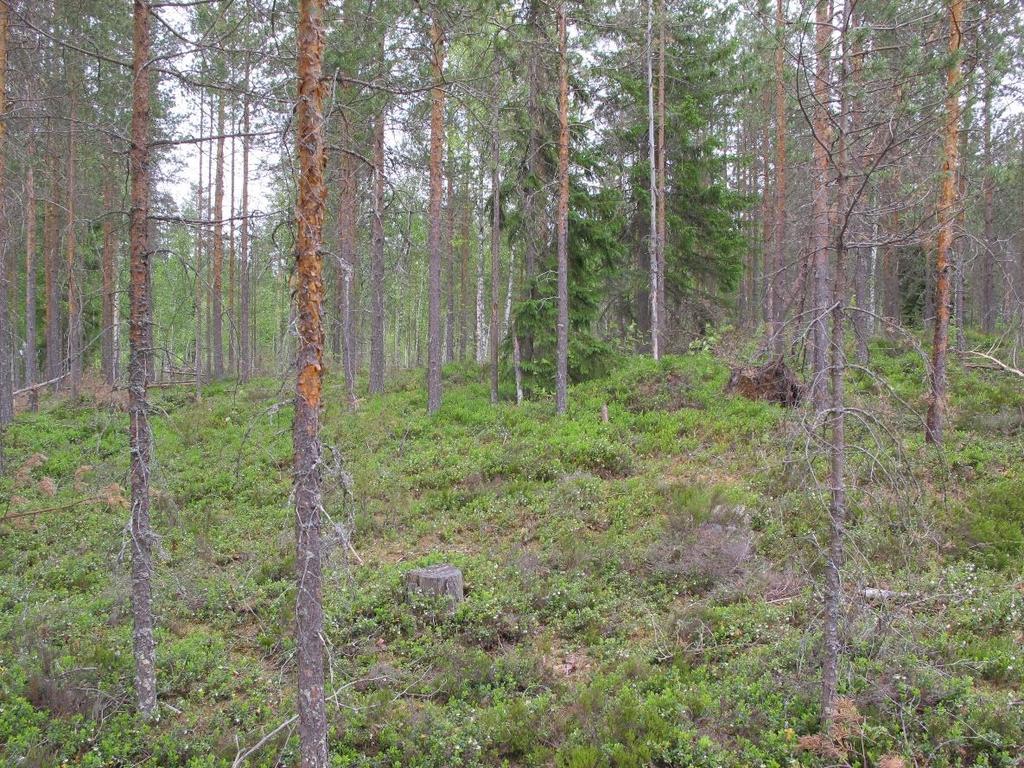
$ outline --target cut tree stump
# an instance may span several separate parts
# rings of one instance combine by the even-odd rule
[[[737,394],[751,400],[767,401],[790,407],[798,405],[803,395],[804,387],[796,376],[786,365],[781,357],[763,366],[734,369],[726,388],[726,392]]]
[[[453,606],[464,601],[464,582],[461,570],[450,564],[438,564],[421,568],[414,569],[406,573],[406,587],[408,592],[448,597]]]

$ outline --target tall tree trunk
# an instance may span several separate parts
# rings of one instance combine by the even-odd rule
[[[223,258],[224,254],[223,229],[224,172],[225,128],[225,119],[224,98],[221,94],[217,100],[217,134],[216,165],[214,185],[214,199],[212,216],[214,221],[213,237],[211,325],[210,332],[212,336],[212,374],[216,380],[224,377],[223,330],[222,326],[223,312],[222,300],[223,292]]]
[[[765,270],[768,276],[769,326],[771,345],[775,355],[781,357],[785,348],[783,329],[782,301],[780,286],[786,265],[785,245],[786,227],[786,197],[787,149],[786,143],[787,121],[785,82],[785,21],[783,13],[783,0],[776,0],[775,13],[775,27],[776,43],[774,61],[775,92],[774,209],[772,260],[770,268]]]
[[[484,293],[485,271],[485,259],[483,243],[483,219],[480,218],[477,239],[477,254],[475,310],[476,363],[483,363],[486,356],[487,339],[485,335]],[[481,155],[481,164],[483,159]]]
[[[249,233],[248,182],[249,169],[250,115],[249,89],[250,85],[250,63],[247,55],[246,61],[243,106],[241,206],[239,310],[238,326],[239,348],[239,372],[242,382],[248,381],[253,372],[253,365],[250,344],[250,309],[251,269],[249,249]]]
[[[895,243],[900,227],[900,217],[896,199],[898,194],[899,178],[899,168],[893,171],[893,178],[883,183],[883,188],[888,188],[887,203],[890,207],[890,211],[884,218],[884,230],[885,240],[882,246],[880,270],[882,282],[882,312],[888,326],[899,326],[902,318],[902,301],[900,281],[900,255]],[[888,327],[890,334],[894,328]]]
[[[235,225],[235,183],[236,169],[235,165],[236,151],[237,118],[232,117],[232,132],[230,148],[230,172],[228,230],[228,248],[227,252],[228,262],[228,297],[227,322],[228,326],[227,369],[237,375],[236,358],[237,344],[236,303],[235,299],[237,283]]]
[[[147,357],[153,354],[145,330],[152,322],[150,299],[148,295],[150,254],[148,222],[149,206],[150,53],[149,6],[147,0],[134,0],[134,42],[130,162],[131,184],[130,237],[130,281],[129,430],[131,505],[131,595],[133,618],[133,648],[135,663],[135,682],[138,708],[145,717],[157,715],[156,666],[152,607],[153,543],[149,512],[149,466],[152,438],[148,417],[147,396]]]
[[[297,137],[300,170],[296,219],[297,223],[295,308],[298,332],[296,395],[293,429],[294,465],[294,494],[296,509],[296,642],[298,669],[297,691],[300,747],[300,768],[326,768],[328,763],[324,668],[321,541],[321,476],[320,408],[322,389],[324,331],[322,314],[323,282],[321,249],[326,191],[324,180],[325,146],[322,104],[325,86],[322,76],[324,0],[300,0],[298,26],[298,72]]]
[[[952,254],[950,267],[953,276],[951,281],[952,301],[951,321],[954,335],[954,348],[957,354],[963,355],[966,350],[965,327],[965,301],[967,253],[966,216],[967,177],[971,159],[969,138],[973,125],[973,78],[967,85],[964,104],[962,108],[963,122],[962,128],[959,132],[959,166],[957,171],[956,188],[954,236],[950,246]]]
[[[63,366],[61,347],[60,293],[58,273],[59,225],[59,209],[57,203],[59,184],[57,176],[57,152],[51,137],[48,143],[48,153],[47,172],[49,183],[49,190],[45,205],[43,232],[45,322],[45,379],[54,382],[61,374]],[[56,389],[57,383],[50,386],[51,391]]]
[[[431,3],[431,18],[430,37],[432,54],[431,59],[433,82],[431,90],[429,238],[428,352],[427,377],[428,399],[427,409],[429,414],[437,413],[441,405],[442,390],[441,375],[441,291],[442,161],[444,106],[445,94],[443,69],[444,63],[444,41],[436,3]]]
[[[0,455],[4,440],[2,429],[13,420],[13,349],[9,307],[9,279],[8,258],[9,220],[5,214],[6,200],[4,174],[6,169],[7,109],[6,81],[8,65],[9,10],[7,1],[3,0],[0,4],[0,229],[0,237],[3,241],[0,245]],[[0,470],[4,469],[0,462]]]
[[[213,370],[213,340],[212,336],[213,276],[212,250],[214,239],[214,231],[211,223],[216,220],[213,209],[214,193],[214,161],[216,154],[214,143],[214,94],[210,93],[210,140],[207,155],[207,167],[205,200],[206,204],[205,217],[209,230],[205,233],[204,258],[205,320],[204,325],[205,343],[204,348],[206,374],[211,377]]]
[[[658,189],[657,184],[656,142],[653,55],[654,42],[653,35],[653,0],[647,0],[647,18],[645,50],[646,75],[647,79],[648,125],[649,200],[650,215],[649,238],[649,271],[650,328],[652,357],[656,360],[660,360],[660,328],[658,299],[660,278],[659,273],[658,243],[659,227],[657,212]]]
[[[66,174],[66,207],[68,218],[68,223],[65,241],[66,253],[68,329],[68,349],[70,394],[72,398],[77,397],[82,380],[83,330],[83,315],[81,279],[78,262],[76,231],[76,148],[75,98],[72,94],[70,100],[71,121],[69,125]],[[69,76],[69,90],[73,90],[73,84]]]
[[[38,359],[36,317],[37,313],[36,302],[37,277],[36,256],[36,205],[33,162],[34,158],[34,147],[30,144],[28,151],[25,186],[25,365],[25,386],[33,386],[38,380]],[[37,406],[37,394],[34,389],[30,394],[29,400],[33,411]]]
[[[523,191],[524,203],[524,215],[527,231],[524,247],[524,276],[530,301],[539,299],[534,281],[541,256],[546,251],[548,239],[549,210],[546,204],[547,196],[545,191],[550,180],[549,165],[545,157],[546,147],[549,140],[547,113],[545,107],[549,88],[543,52],[549,40],[545,28],[547,4],[541,0],[530,0],[528,20],[530,42],[535,47],[526,63],[528,82],[527,111],[530,123],[527,150],[527,176]],[[533,337],[527,333],[522,339],[521,355],[526,361],[533,361]]]
[[[146,353],[144,357],[146,365],[146,371],[147,381],[153,381],[155,377],[155,358],[154,329],[153,319],[154,315],[153,300],[153,261],[150,257],[146,274],[146,298],[148,303],[147,316],[150,320],[144,326],[144,338]],[[147,225],[147,247],[151,247],[151,243],[156,241],[157,233],[155,220],[149,219]],[[148,174],[149,191],[147,200],[151,200],[154,194],[155,184],[153,174]]]
[[[347,227],[345,220],[347,213],[345,209],[348,168],[345,148],[348,142],[346,137],[347,123],[344,113],[344,106],[339,106],[339,131],[338,174],[336,183],[338,190],[337,232],[338,246],[338,254],[328,279],[333,279],[329,335],[330,354],[333,360],[344,368],[342,345],[345,308],[346,299],[344,293],[344,274],[342,252],[345,247],[344,240]],[[344,99],[346,88],[343,83],[339,89],[340,99]]]
[[[385,111],[382,107],[374,123],[373,138],[373,209],[371,263],[371,322],[369,388],[371,394],[382,393],[384,388],[384,370],[385,366],[384,351],[385,340],[384,317],[385,312],[384,299],[384,249],[385,245],[383,221],[384,205],[385,161]]]
[[[444,246],[443,251],[445,282],[445,330],[443,359],[445,363],[452,362],[455,358],[456,296],[455,276],[457,267],[455,255],[456,228],[455,215],[454,161],[451,145],[451,134],[448,138],[446,180],[446,194],[444,206]]]
[[[460,207],[459,265],[460,275],[460,321],[459,360],[466,360],[470,343],[473,337],[472,324],[473,319],[470,313],[471,297],[470,267],[472,214],[471,210],[469,174],[464,172],[465,181],[462,188]]]
[[[996,244],[994,232],[994,169],[992,151],[992,109],[993,85],[990,74],[986,70],[983,95],[983,145],[984,167],[982,179],[983,232],[981,301],[982,331],[986,334],[994,334],[998,307],[995,291],[995,280]]]
[[[516,267],[515,262],[515,250],[510,247],[507,275],[507,282],[505,298],[505,303],[501,336],[502,339],[506,338],[510,330],[512,314],[511,315],[514,286],[514,275]]]
[[[814,165],[813,182],[812,263],[813,268],[811,400],[817,410],[826,408],[828,339],[826,318],[828,301],[829,241],[829,218],[828,179],[830,168],[828,151],[831,141],[831,133],[828,109],[830,94],[830,58],[831,23],[828,0],[816,0],[816,36],[813,125],[813,151]]]
[[[196,194],[197,214],[200,221],[197,225],[195,234],[194,297],[195,327],[194,394],[196,401],[201,400],[201,389],[204,373],[203,354],[203,321],[204,305],[203,301],[205,228],[201,220],[205,218],[203,173],[204,163],[204,155],[202,138],[205,125],[205,97],[200,91],[200,118],[198,150],[198,174]]]
[[[559,191],[557,215],[557,306],[556,382],[556,412],[563,415],[567,408],[569,307],[568,284],[568,214],[569,192],[569,136],[567,34],[564,2],[559,2],[557,9],[559,52]]]
[[[664,0],[659,0],[658,5],[659,37],[657,115],[657,145],[656,149],[657,165],[657,233],[656,250],[658,273],[658,284],[657,299],[659,326],[659,351],[663,353],[667,339],[668,320],[666,300],[667,267],[666,262],[667,234],[666,205],[666,144],[665,140],[666,122],[666,33]]]
[[[499,119],[500,75],[499,60],[495,52],[493,67],[493,81],[491,111],[491,149],[492,153],[491,172],[492,211],[491,234],[491,307],[490,330],[490,397],[493,404],[498,404],[500,324],[499,319],[500,253],[501,238],[500,227],[500,135]]]
[[[829,452],[829,549],[825,569],[825,582],[822,684],[822,719],[827,729],[831,727],[835,715],[840,649],[840,624],[843,595],[841,577],[844,555],[846,512],[846,488],[845,483],[846,461],[844,375],[846,364],[844,347],[845,335],[845,306],[847,291],[845,284],[846,244],[855,204],[850,192],[849,142],[855,128],[849,91],[853,78],[853,69],[848,42],[851,24],[851,6],[848,2],[843,7],[840,41],[842,58],[841,91],[836,158],[837,188],[835,234],[835,270],[832,295],[829,379],[831,383],[831,399],[828,419],[830,431]]]
[[[356,187],[357,179],[353,153],[353,133],[348,116],[343,107],[340,121],[341,127],[340,178],[340,201],[338,223],[339,260],[336,280],[338,332],[335,336],[335,343],[340,342],[342,369],[349,408],[354,407],[356,402],[355,375],[355,343],[353,329],[353,299],[354,289],[357,217],[356,213],[357,201]]]
[[[856,360],[859,365],[866,366],[870,360],[868,344],[871,333],[870,294],[871,288],[870,249],[859,247],[853,252],[854,266],[854,290],[856,309],[852,319],[856,348]],[[850,40],[847,73],[858,96],[857,102],[851,102],[848,120],[848,135],[854,139],[861,134],[864,110],[860,95],[863,91],[864,50],[858,30],[859,16],[851,11],[847,14],[849,20],[844,29],[843,41]],[[862,239],[864,229],[862,219],[858,217],[849,223],[857,239]],[[865,152],[854,159],[855,164],[854,173],[861,176],[865,171]],[[854,213],[851,207],[851,218]]]
[[[927,441],[941,446],[947,402],[947,358],[949,318],[950,314],[949,251],[952,242],[959,142],[961,69],[960,62],[964,0],[950,0],[948,8],[950,61],[947,71],[947,91],[945,103],[944,158],[940,191],[936,216],[939,228],[936,245],[934,306],[935,316],[931,362],[931,383],[925,435]]]
[[[759,286],[759,300],[762,310],[760,320],[769,331],[769,343],[772,315],[775,309],[771,293],[773,201],[770,193],[771,185],[771,151],[772,139],[770,122],[767,118],[770,113],[771,101],[771,94],[766,90],[762,96],[764,121],[759,130],[761,184],[758,211],[761,225],[760,248],[762,271]]]
[[[839,242],[833,298],[830,377],[832,386],[831,407],[829,416],[830,434],[829,452],[830,456],[829,486],[830,492],[829,519],[829,548],[825,571],[825,618],[823,638],[822,717],[827,727],[831,725],[835,716],[838,676],[838,663],[841,645],[840,634],[840,622],[842,606],[842,589],[841,572],[844,556],[846,513],[846,496],[845,473],[846,465],[844,375],[846,365],[844,349],[844,317],[843,256],[844,244]]]
[[[112,387],[115,382],[114,349],[114,303],[116,299],[116,244],[114,238],[114,194],[113,183],[109,177],[105,177],[103,186],[104,206],[104,217],[102,225],[102,296],[101,363],[106,383]]]

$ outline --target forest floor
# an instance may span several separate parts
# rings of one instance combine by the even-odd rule
[[[362,400],[356,414],[346,412],[338,383],[329,390],[323,428],[328,460],[329,556],[325,590],[332,766],[755,766],[818,765],[899,766],[1016,765],[1024,746],[1024,568],[1024,396],[1020,380],[1006,373],[953,366],[951,426],[943,454],[923,444],[919,413],[924,411],[924,365],[915,351],[880,343],[871,348],[877,379],[851,374],[851,500],[839,726],[829,739],[818,734],[822,550],[827,534],[822,455],[806,413],[725,395],[729,366],[709,353],[621,361],[607,377],[573,387],[568,417],[556,418],[551,400],[490,406],[485,372],[473,366],[447,367],[444,407],[428,419],[420,371],[400,374],[385,395]],[[125,539],[126,415],[115,405],[45,399],[39,414],[22,413],[6,437],[10,472],[0,483],[0,497],[11,499],[0,525],[0,760],[11,766],[224,766],[294,714],[290,382],[214,383],[196,404],[187,388],[153,390],[154,522],[160,536],[155,589],[161,719],[145,725],[133,715],[131,636]],[[413,566],[452,562],[466,574],[466,600],[456,609],[403,594],[404,573]],[[293,765],[296,752],[294,728],[287,724],[244,763],[250,766]],[[352,554],[337,532],[353,523]]]

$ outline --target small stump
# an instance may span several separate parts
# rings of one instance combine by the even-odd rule
[[[456,567],[450,564],[439,564],[415,569],[406,573],[406,588],[408,592],[447,597],[453,607],[464,600],[464,581],[462,572]]]

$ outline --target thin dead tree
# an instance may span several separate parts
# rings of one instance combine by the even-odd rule
[[[847,296],[845,277],[848,232],[856,204],[850,193],[849,145],[851,140],[851,104],[849,92],[852,82],[852,70],[848,39],[851,21],[851,0],[846,0],[843,5],[840,41],[842,63],[840,81],[840,104],[837,122],[837,144],[833,162],[837,176],[836,216],[834,240],[835,258],[832,297],[829,381],[831,385],[831,398],[827,418],[829,434],[829,545],[825,568],[825,578],[822,683],[822,718],[826,728],[830,728],[835,718],[838,679],[838,667],[841,648],[840,625],[843,600],[842,573],[846,532],[846,436],[844,378],[846,368],[845,347],[845,303]]]

